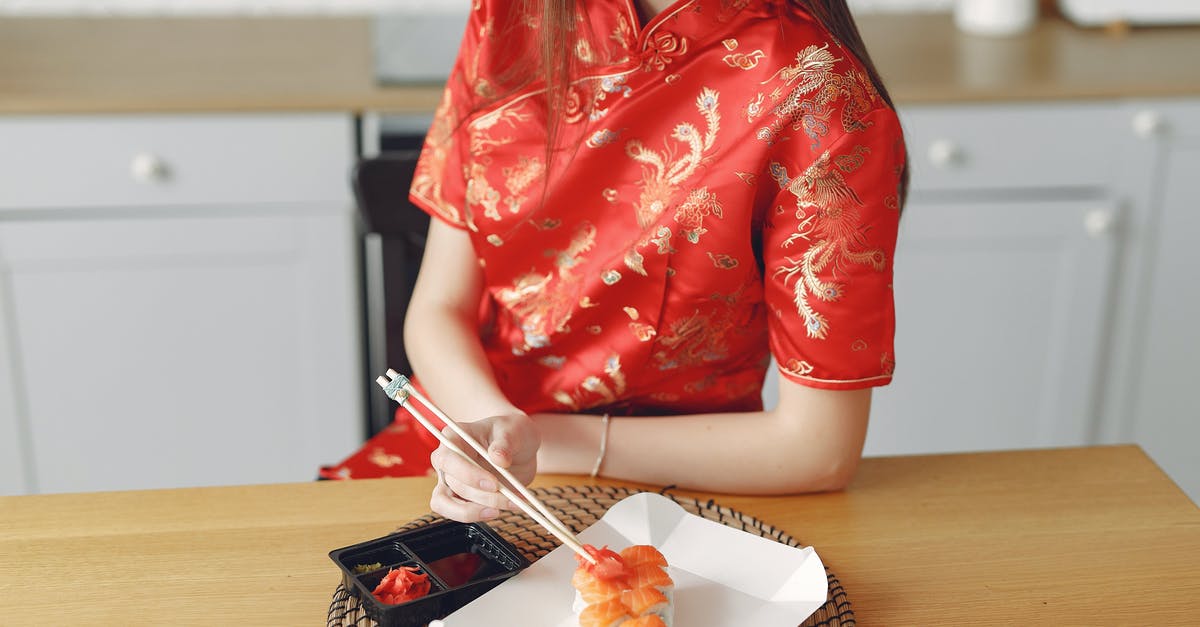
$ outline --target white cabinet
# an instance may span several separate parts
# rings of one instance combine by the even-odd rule
[[[1109,200],[1028,201],[1016,202],[911,203],[903,219],[895,275],[897,318],[896,353],[901,364],[893,383],[876,393],[868,441],[868,454],[963,451],[1081,444],[1092,439],[1095,383],[1099,375],[1114,248],[1112,229],[1089,230],[1088,225],[1098,220],[1113,220],[1117,210]]]
[[[1111,178],[1120,163],[1115,157],[1121,138],[1095,131],[1114,126],[1120,115],[1113,106],[1078,104],[1050,106],[971,106],[914,108],[903,112],[913,171],[913,189],[902,219],[895,264],[897,374],[891,385],[876,392],[865,453],[877,455],[1079,445],[1093,442],[1097,428],[1097,392],[1104,373],[1110,302],[1115,285],[1122,205]]]
[[[1200,352],[1200,117],[1200,101],[1183,99],[1159,102],[1128,101],[912,107],[903,111],[913,170],[913,192],[902,220],[896,260],[897,372],[893,385],[876,392],[866,452],[875,455],[1137,442],[1196,500],[1200,495],[1200,404],[1194,390]]]
[[[1128,365],[1119,381],[1129,390],[1120,403],[1121,439],[1137,441],[1194,500],[1200,503],[1200,398],[1197,394],[1197,377],[1200,373],[1200,179],[1200,102],[1142,103],[1130,116],[1153,146],[1156,168],[1145,191],[1148,207],[1145,234],[1147,253],[1145,264],[1138,268],[1127,299],[1132,307],[1131,323],[1137,331],[1138,341],[1128,355]]]
[[[0,119],[0,396],[0,451],[5,493],[77,491],[312,480],[319,465],[340,459],[361,442],[363,428],[356,236],[348,178],[354,155],[353,120],[348,114],[289,114]]]

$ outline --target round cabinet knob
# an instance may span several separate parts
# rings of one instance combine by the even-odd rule
[[[1116,222],[1115,211],[1098,209],[1087,212],[1084,218],[1084,229],[1088,236],[1094,239],[1100,239],[1109,235],[1114,231]]]
[[[1165,117],[1159,112],[1150,110],[1146,110],[1135,114],[1132,121],[1132,126],[1135,133],[1138,137],[1145,139],[1152,139],[1163,134],[1167,127],[1167,122]]]
[[[164,182],[169,176],[169,168],[165,161],[158,156],[148,153],[143,153],[135,156],[130,164],[130,172],[135,181],[146,184]]]
[[[941,169],[947,169],[958,166],[964,162],[966,156],[965,152],[960,145],[953,141],[944,139],[932,142],[929,147],[928,154],[929,161],[935,166]]]

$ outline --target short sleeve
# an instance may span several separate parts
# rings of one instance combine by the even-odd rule
[[[900,189],[905,163],[903,137],[897,117],[891,109],[880,107],[865,115],[861,129],[844,134],[816,151],[806,150],[802,139],[784,142],[767,166],[779,189],[764,221],[763,246],[765,298],[769,313],[769,344],[783,376],[807,386],[828,389],[855,389],[889,384],[895,364],[893,341],[895,322],[892,284],[894,255],[900,212]]]
[[[449,77],[417,163],[410,192],[411,201],[432,216],[458,228],[468,227],[463,213],[466,191],[466,178],[464,172],[469,142],[463,128],[463,123],[477,107],[482,92],[487,90],[487,81],[480,77],[479,70],[488,21],[482,14],[487,4],[479,3],[472,9],[455,64]]]

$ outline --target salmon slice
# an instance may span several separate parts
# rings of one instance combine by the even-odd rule
[[[646,564],[651,564],[662,567],[668,566],[666,558],[653,546],[647,545],[633,545],[621,551],[620,555],[628,567],[632,568]]]
[[[629,588],[635,589],[647,587],[651,587],[664,588],[673,586],[673,581],[662,567],[650,564],[646,564],[632,569],[631,573],[626,579]]]
[[[602,579],[581,568],[576,570],[572,578],[572,584],[579,593],[584,603],[589,605],[599,603],[618,598],[623,590],[622,583],[618,580],[610,580]]]
[[[615,624],[629,624],[619,622],[632,618],[627,609],[618,599],[608,601],[587,606],[581,613],[579,617],[580,627],[610,627]]]
[[[631,611],[634,616],[641,616],[649,612],[663,610],[669,603],[665,594],[657,588],[651,587],[644,587],[635,589],[622,591],[620,595],[621,602]]]

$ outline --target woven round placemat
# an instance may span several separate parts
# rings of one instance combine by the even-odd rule
[[[567,526],[577,533],[593,524],[619,501],[640,491],[626,488],[595,486],[536,488],[534,492]],[[711,500],[705,501],[679,497],[664,491],[663,495],[669,497],[689,512],[710,520],[791,546],[802,546],[799,541],[780,530],[735,510],[720,505]],[[533,563],[561,544],[531,519],[514,511],[488,523],[493,529],[510,542]],[[835,574],[826,567],[829,588],[827,602],[804,622],[801,627],[848,627],[856,624],[850,601],[845,590]],[[327,616],[327,627],[369,627],[375,624],[363,611],[357,599],[350,595],[344,586],[339,584],[334,592]],[[439,516],[429,514],[400,527],[397,531],[411,530],[442,520]]]

